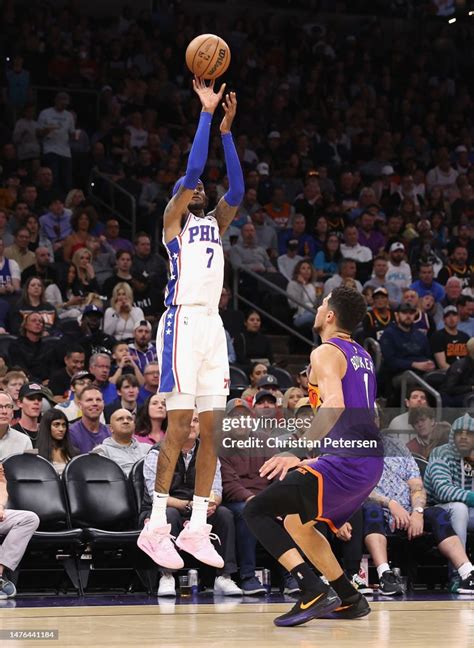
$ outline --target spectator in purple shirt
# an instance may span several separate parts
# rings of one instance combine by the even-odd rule
[[[119,236],[120,232],[120,228],[119,223],[115,218],[111,218],[106,221],[105,236],[108,243],[116,252],[120,250],[124,250],[128,252],[133,256],[134,250],[132,242]]]
[[[385,237],[381,232],[375,229],[375,217],[368,209],[361,214],[360,220],[358,240],[360,244],[369,248],[372,252],[374,257],[378,255],[383,250],[385,243]]]
[[[70,440],[73,446],[77,448],[81,454],[87,453],[102,442],[111,435],[108,427],[100,422],[100,418],[104,410],[104,401],[100,390],[96,387],[92,385],[84,388],[79,397],[79,405],[82,412],[82,418],[70,427]]]
[[[63,245],[64,240],[72,233],[72,227],[70,221],[72,212],[64,207],[62,200],[54,195],[49,205],[49,212],[40,217],[40,223],[43,235],[52,242],[54,251],[60,249]]]

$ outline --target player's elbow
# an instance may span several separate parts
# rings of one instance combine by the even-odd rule
[[[228,205],[232,207],[236,207],[240,206],[244,196],[244,190],[232,188],[225,194],[225,199]]]
[[[330,408],[340,410],[341,412],[344,410],[345,406],[343,395],[336,394],[326,397],[323,404],[325,408]]]

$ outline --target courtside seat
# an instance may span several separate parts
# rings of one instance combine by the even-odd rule
[[[111,460],[96,454],[87,454],[76,457],[67,465],[63,475],[63,481],[67,495],[73,524],[84,530],[84,536],[89,543],[110,543],[136,542],[139,532],[136,525],[137,511],[129,481],[120,466]]]
[[[143,472],[143,468],[145,459],[143,458],[134,464],[129,474],[129,481],[134,495],[136,508],[137,510],[138,516],[140,516],[143,496],[145,487],[145,482]]]
[[[99,581],[101,589],[107,592],[107,574],[112,577],[111,571],[119,577],[118,572],[134,572],[145,586],[149,594],[155,592],[158,569],[151,559],[137,547],[137,541],[140,531],[137,525],[137,508],[131,483],[119,465],[107,458],[92,453],[75,457],[68,465],[63,474],[63,481],[69,504],[73,523],[82,528],[89,547],[90,553],[87,561],[84,555],[79,564],[82,585],[85,590],[88,585],[90,575],[92,581]],[[130,591],[135,587],[131,579],[123,581],[124,591]]]
[[[64,492],[61,481],[52,464],[41,456],[26,453],[9,456],[3,463],[8,486],[8,508],[31,511],[37,514],[40,520],[40,525],[32,537],[25,555],[20,566],[20,571],[33,572],[45,571],[50,575],[51,570],[66,572],[75,588],[82,594],[77,561],[84,545],[83,530],[77,527],[72,528]],[[40,550],[44,556],[40,561],[32,556]],[[52,584],[49,576],[43,583]],[[33,559],[29,561],[29,553]]]
[[[66,502],[60,479],[51,463],[41,456],[25,453],[12,455],[5,460],[3,464],[8,485],[8,507],[18,510],[28,510],[37,514],[40,519],[40,526],[33,536],[32,541],[56,542],[81,541],[83,534],[81,528],[71,528]]]

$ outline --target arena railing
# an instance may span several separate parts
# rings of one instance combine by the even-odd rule
[[[133,239],[136,233],[136,226],[137,206],[135,196],[126,190],[116,182],[112,180],[106,175],[93,168],[89,177],[88,194],[91,199],[98,204],[109,211],[130,228],[131,234],[131,239]],[[128,208],[124,209],[117,207],[117,194],[123,197],[128,204]]]
[[[233,304],[235,309],[238,309],[239,301],[255,310],[286,331],[292,336],[302,341],[312,347],[314,346],[314,342],[297,331],[278,318],[271,314],[260,306],[243,296],[239,291],[239,280],[241,272],[251,277],[260,284],[283,296],[288,300],[288,293],[284,290],[267,279],[252,271],[246,268],[242,268],[233,270]],[[292,297],[290,300],[307,311],[315,315],[317,310],[309,308],[303,303]]]
[[[364,339],[363,345],[365,349],[369,352],[374,361],[374,366],[377,375],[381,368],[383,358],[380,345],[378,341],[371,337]]]

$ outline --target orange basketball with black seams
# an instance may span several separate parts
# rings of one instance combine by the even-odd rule
[[[228,68],[231,58],[230,49],[226,42],[218,36],[211,34],[202,34],[191,41],[187,48],[185,57],[187,66],[192,73],[199,77],[206,79],[214,79],[222,75]]]

